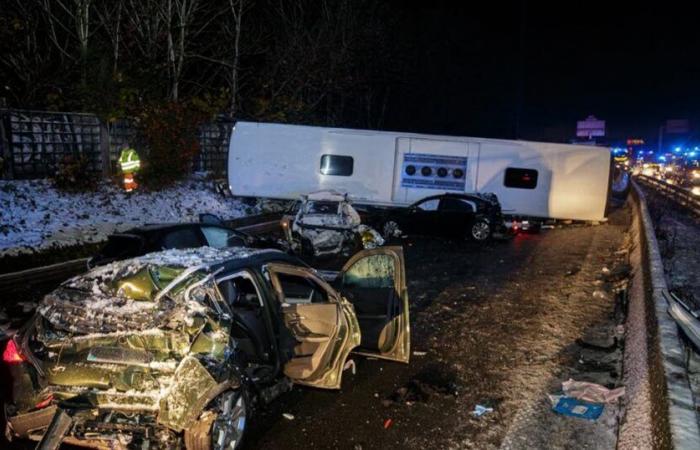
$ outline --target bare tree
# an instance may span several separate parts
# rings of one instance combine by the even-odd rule
[[[49,36],[51,40],[64,57],[79,63],[81,72],[81,84],[85,85],[87,78],[87,61],[91,31],[90,22],[91,0],[43,0],[42,5],[45,13]],[[72,54],[73,41],[77,42],[78,52],[77,58]]]
[[[180,83],[187,55],[187,49],[191,39],[196,37],[206,25],[200,27],[196,30],[192,28],[198,14],[202,12],[206,3],[199,0],[164,0],[161,12],[167,24],[167,57],[170,86],[170,98],[176,102],[179,98]],[[204,22],[209,23],[213,18]]]
[[[229,75],[230,85],[230,101],[228,113],[231,118],[235,118],[237,111],[238,81],[239,75],[240,53],[240,45],[242,22],[243,16],[245,9],[245,0],[229,0],[229,9],[233,19],[233,44],[231,62]]]
[[[0,21],[0,37],[4,42],[5,51],[0,61],[0,79],[3,79],[1,95],[10,95],[15,103],[21,105],[30,105],[41,96],[41,91],[54,81],[50,78],[51,74],[47,74],[45,69],[57,61],[57,53],[51,51],[51,44],[46,37],[42,6],[37,2],[30,2],[23,0],[6,0],[3,6]]]
[[[110,43],[112,52],[112,75],[115,76],[118,71],[121,40],[123,25],[124,6],[125,0],[102,0],[95,2],[94,7],[95,12],[104,31]]]

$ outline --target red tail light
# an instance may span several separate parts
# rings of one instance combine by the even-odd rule
[[[26,361],[26,356],[22,355],[14,341],[15,340],[10,339],[7,343],[3,353],[3,361],[8,364],[19,364]]]

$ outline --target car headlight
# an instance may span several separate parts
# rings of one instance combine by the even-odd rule
[[[696,196],[700,196],[700,186],[696,186],[692,188],[691,193]]]

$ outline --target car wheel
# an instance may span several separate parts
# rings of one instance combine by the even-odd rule
[[[187,450],[234,450],[240,447],[246,430],[249,409],[248,404],[248,397],[242,389],[237,391],[227,391],[221,394],[213,403],[214,407],[204,412],[193,426],[185,431],[185,445]]]
[[[474,240],[478,242],[483,242],[489,239],[491,235],[491,231],[489,223],[484,220],[476,220],[472,225],[470,231],[470,237]]]

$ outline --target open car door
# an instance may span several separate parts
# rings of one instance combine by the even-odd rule
[[[345,361],[351,350],[360,343],[360,331],[350,304],[338,295],[336,291],[309,269],[291,265],[276,263],[271,263],[266,266],[270,279],[280,304],[285,327],[293,335],[295,343],[292,357],[284,366],[284,374],[296,383],[329,389],[340,389],[341,377]]]
[[[339,290],[346,299],[353,304],[361,332],[361,342],[355,353],[408,363],[410,354],[410,334],[408,298],[406,284],[403,252],[401,247],[393,246],[361,251],[350,258],[341,272],[337,281]]]

